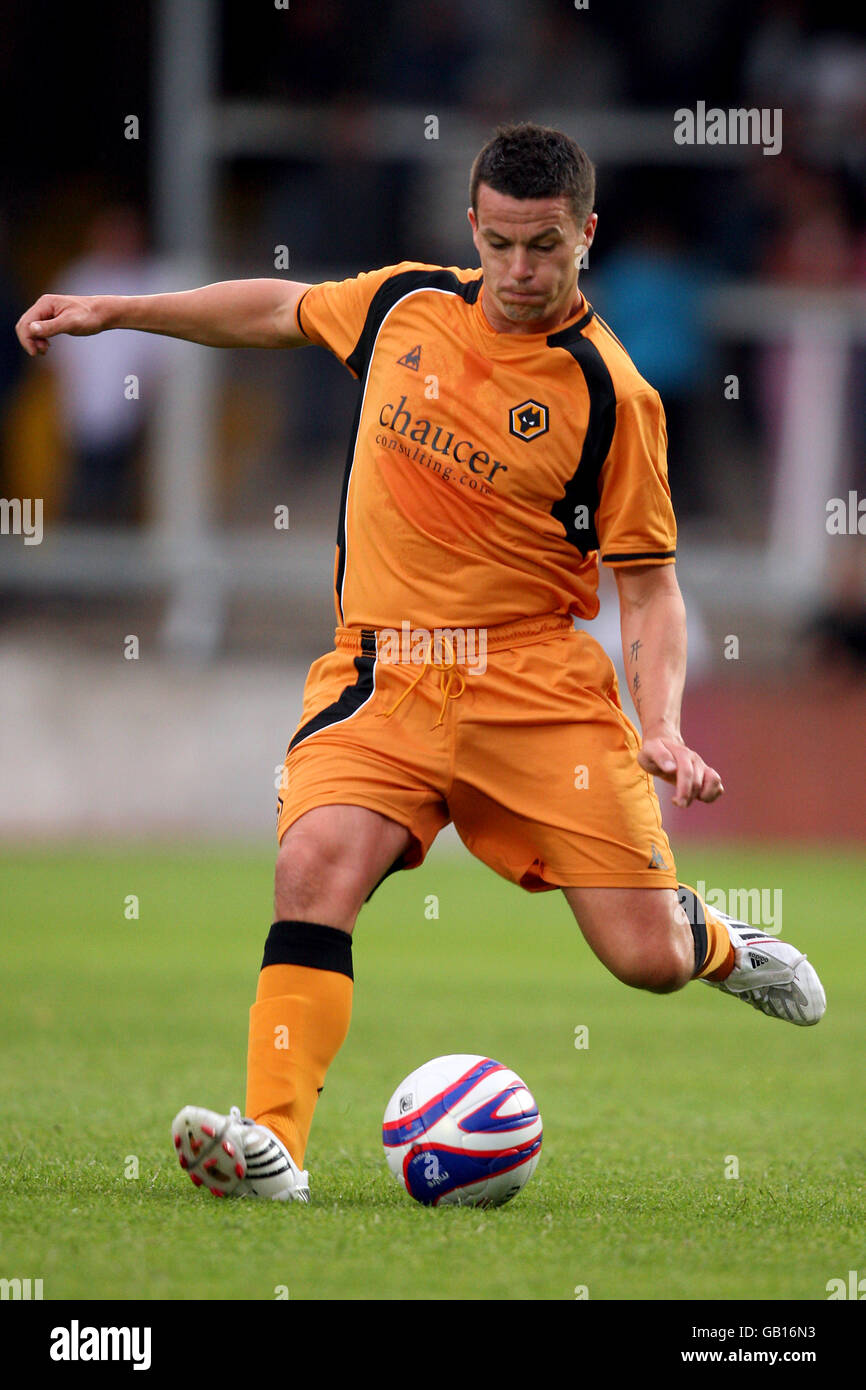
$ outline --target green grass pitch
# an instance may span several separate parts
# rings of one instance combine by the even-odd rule
[[[168,1133],[180,1105],[243,1106],[247,1014],[270,917],[270,851],[9,851],[0,856],[3,962],[0,1277],[42,1278],[45,1299],[572,1299],[584,1288],[591,1300],[823,1300],[828,1280],[866,1269],[866,1139],[863,1132],[862,917],[864,878],[860,857],[821,851],[731,850],[682,854],[678,867],[685,882],[782,890],[784,935],[810,954],[828,990],[828,1014],[814,1030],[789,1027],[699,984],[667,998],[642,994],[617,983],[589,953],[560,894],[528,895],[502,881],[467,855],[432,855],[424,868],[390,877],[362,913],[355,944],[355,1012],[349,1039],[330,1072],[307,1153],[313,1200],[309,1206],[216,1201],[191,1185],[177,1166]],[[425,1209],[410,1200],[388,1173],[380,1144],[381,1115],[392,1090],[413,1066],[447,1052],[485,1052],[517,1069],[535,1094],[545,1123],[544,1147],[536,1175],[517,1200],[499,1210]],[[138,899],[138,918],[126,916],[130,894]]]

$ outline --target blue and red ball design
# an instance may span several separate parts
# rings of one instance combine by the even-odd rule
[[[542,1124],[537,1105],[520,1076],[491,1058],[464,1054],[434,1059],[408,1076],[391,1098],[384,1117],[383,1142],[390,1169],[414,1199],[426,1205],[463,1204],[477,1206],[500,1205],[517,1194],[535,1171],[542,1143]]]

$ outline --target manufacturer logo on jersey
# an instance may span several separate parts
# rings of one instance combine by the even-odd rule
[[[530,399],[510,409],[509,432],[516,437],[528,442],[547,432],[549,427],[549,414],[547,406]]]
[[[417,372],[420,365],[421,345],[419,344],[409,350],[397,360],[398,364],[409,368]]]

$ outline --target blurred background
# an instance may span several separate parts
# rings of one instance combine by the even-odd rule
[[[182,0],[43,8],[6,0],[0,68],[6,151],[0,210],[0,523],[0,837],[18,841],[141,836],[262,839],[272,832],[276,776],[298,719],[305,670],[333,641],[332,572],[339,497],[356,383],[326,352],[216,351],[130,332],[55,342],[46,360],[28,360],[12,333],[16,318],[41,293],[150,293],[234,277],[279,275],[312,283],[407,259],[477,265],[466,221],[470,161],[501,120],[530,119],[564,128],[598,164],[598,234],[580,285],[666,403],[671,484],[680,526],[679,573],[690,616],[690,670],[683,734],[722,773],[728,795],[716,806],[667,815],[671,835],[863,841],[866,830],[866,38],[837,0],[659,0],[652,5],[551,0],[394,0],[365,8],[341,0],[246,3]],[[698,105],[781,111],[782,147],[675,142],[675,111]],[[607,584],[593,632],[619,661],[616,595]]]

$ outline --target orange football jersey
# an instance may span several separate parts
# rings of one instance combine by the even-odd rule
[[[489,627],[554,612],[590,619],[597,614],[598,559],[613,566],[674,561],[676,530],[667,478],[665,421],[659,395],[638,373],[625,350],[587,302],[553,333],[498,333],[484,315],[482,271],[405,262],[342,281],[312,285],[300,302],[297,322],[308,339],[331,350],[361,382],[341,498],[335,570],[336,622],[345,627]]]

